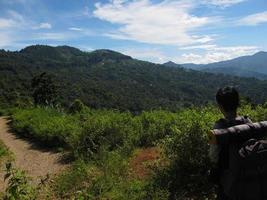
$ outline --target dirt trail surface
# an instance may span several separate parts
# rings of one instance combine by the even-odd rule
[[[37,147],[34,143],[25,139],[17,137],[16,135],[9,130],[8,124],[9,120],[4,117],[0,117],[0,138],[3,142],[14,155],[14,163],[16,167],[22,170],[26,171],[27,175],[31,177],[33,184],[38,184],[42,178],[47,177],[47,174],[52,175],[56,174],[65,169],[68,165],[62,161],[61,153],[57,153]],[[0,177],[0,192],[3,191],[5,187],[4,178],[3,166],[1,166]]]

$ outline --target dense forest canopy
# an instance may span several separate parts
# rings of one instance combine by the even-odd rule
[[[174,67],[165,67],[167,66],[137,60],[123,54],[109,50],[98,50],[90,52],[84,52],[72,47],[66,46],[61,46],[55,47],[40,45],[34,45],[15,52],[0,50],[0,102],[5,103],[14,103],[17,101],[32,101],[32,93],[31,82],[33,78],[45,72],[53,77],[54,82],[58,87],[58,95],[59,103],[68,107],[75,99],[79,99],[87,105],[94,108],[113,108],[121,110],[140,111],[161,108],[174,110],[181,107],[187,107],[193,105],[203,105],[214,101],[214,94],[218,88],[227,85],[232,85],[237,86],[243,96],[250,97],[253,102],[258,103],[264,103],[267,98],[267,81],[262,81],[252,78],[243,78],[219,74],[215,75],[210,73],[202,72]]]

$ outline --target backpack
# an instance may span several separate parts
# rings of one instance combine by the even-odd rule
[[[250,139],[244,143],[239,150],[238,154],[240,159],[238,160],[240,168],[236,185],[237,186],[236,191],[236,195],[237,199],[244,200],[266,200],[267,198],[267,140]]]
[[[267,140],[260,140],[265,136],[267,132],[267,122],[261,122],[259,123],[249,123],[241,125],[232,126],[228,128],[222,129],[214,130],[218,143],[222,145],[228,145],[229,151],[229,169],[225,171],[224,175],[222,178],[222,185],[226,194],[233,199],[238,200],[267,200]]]

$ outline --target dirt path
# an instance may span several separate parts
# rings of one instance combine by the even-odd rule
[[[16,167],[23,170],[27,172],[27,174],[31,177],[34,184],[40,183],[41,178],[47,177],[47,174],[51,175],[56,174],[61,171],[68,166],[66,163],[62,162],[61,154],[59,153],[52,152],[48,150],[41,149],[31,142],[21,138],[19,138],[14,134],[10,132],[7,118],[0,117],[0,138],[9,149],[14,155],[15,160],[14,162]],[[5,186],[3,175],[4,177],[3,169],[2,165],[0,173],[0,192],[4,190]]]

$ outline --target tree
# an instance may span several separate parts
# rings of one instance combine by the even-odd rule
[[[31,86],[33,90],[32,96],[33,96],[35,106],[36,105],[54,105],[57,99],[58,88],[54,82],[52,75],[50,75],[45,72],[41,74],[37,76],[32,79]]]
[[[72,113],[81,112],[84,108],[85,107],[82,101],[78,99],[75,99],[71,106],[70,105],[69,111]]]

